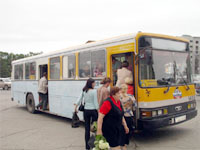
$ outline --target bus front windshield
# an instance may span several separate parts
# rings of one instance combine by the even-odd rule
[[[186,85],[190,83],[191,82],[190,73],[189,53],[185,51],[185,52],[181,51],[177,51],[163,50],[155,49],[151,47],[145,47],[147,48],[140,49],[139,60],[139,83],[141,87],[152,87],[169,86]]]

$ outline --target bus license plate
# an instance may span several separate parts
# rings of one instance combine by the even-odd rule
[[[186,115],[178,117],[175,118],[175,123],[176,123],[186,120]]]

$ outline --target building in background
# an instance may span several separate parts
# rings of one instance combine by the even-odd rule
[[[200,37],[193,37],[189,35],[183,35],[180,37],[182,37],[189,40],[189,41],[190,57],[192,69],[192,74],[200,74]]]

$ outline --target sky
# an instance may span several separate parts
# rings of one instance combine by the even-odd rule
[[[0,0],[0,51],[26,54],[30,52],[41,52],[45,53],[65,48],[82,44],[89,40],[100,40],[120,35],[139,32],[138,31],[163,34],[177,36],[185,35],[200,36],[200,0]]]

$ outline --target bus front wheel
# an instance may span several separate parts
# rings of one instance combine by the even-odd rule
[[[26,103],[27,110],[31,113],[35,113],[35,105],[34,98],[32,94],[28,94],[27,98]]]

